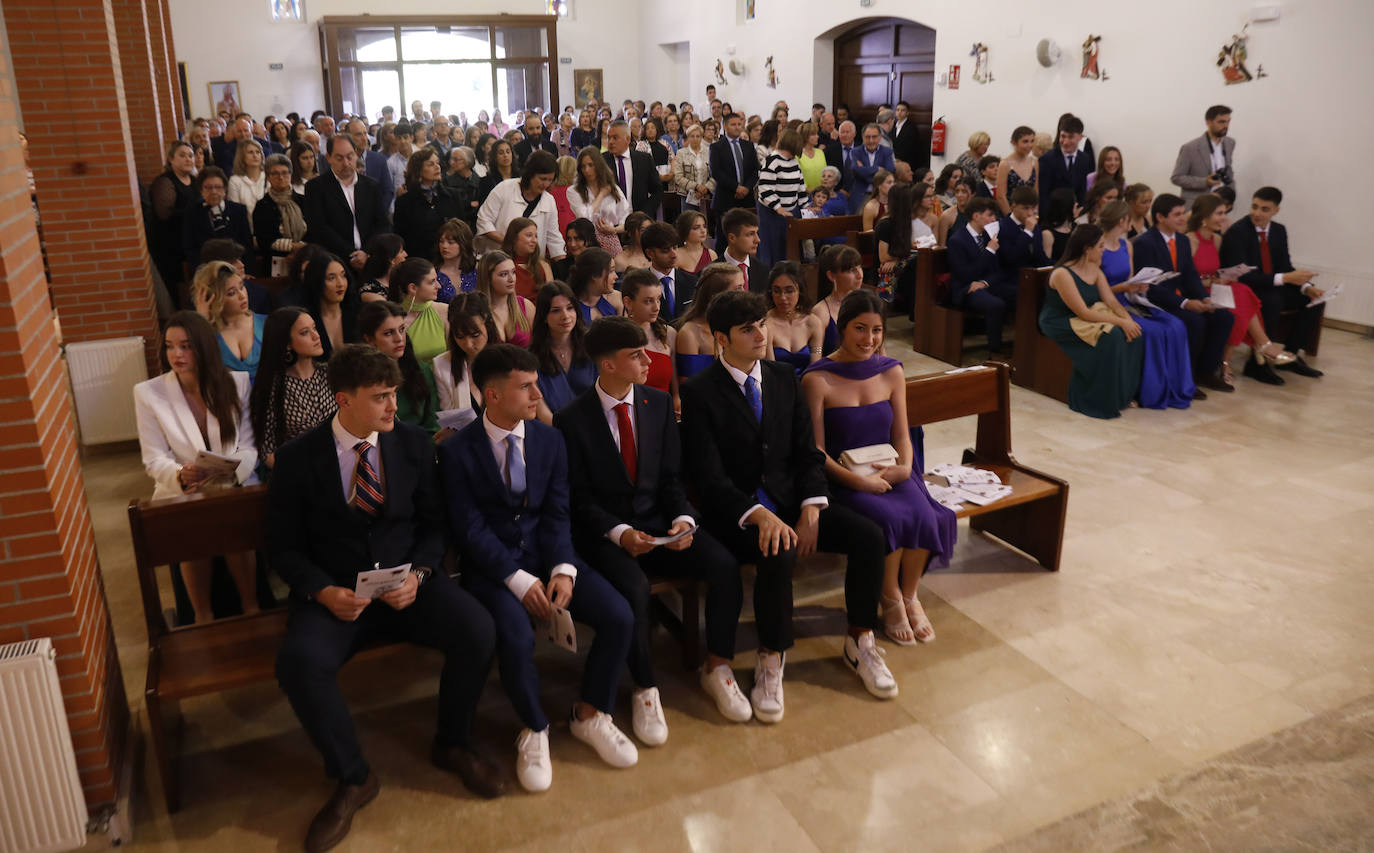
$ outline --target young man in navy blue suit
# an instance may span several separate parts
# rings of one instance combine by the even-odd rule
[[[535,634],[529,616],[545,624],[555,616],[554,607],[567,608],[573,619],[593,627],[595,637],[587,658],[579,699],[572,707],[571,731],[611,766],[628,767],[637,763],[637,750],[611,720],[619,678],[631,642],[633,615],[624,598],[602,577],[581,562],[574,552],[570,522],[567,455],[561,432],[536,420],[541,395],[538,389],[538,360],[527,349],[500,343],[483,350],[472,362],[472,381],[486,400],[483,416],[440,445],[439,459],[452,530],[461,550],[463,582],[494,618],[500,678],[524,726],[517,742],[517,777],[528,792],[546,791],[553,781],[548,749],[549,723],[541,707],[538,673],[533,660]]]
[[[645,227],[640,236],[641,248],[650,265],[650,271],[662,286],[661,305],[661,316],[668,322],[683,315],[694,297],[698,279],[695,274],[676,267],[676,257],[675,250],[680,243],[676,228],[665,222],[654,222]]]
[[[954,305],[974,311],[985,317],[989,349],[992,354],[1000,354],[1002,349],[1002,327],[1008,315],[1016,309],[1017,283],[1009,277],[998,257],[999,239],[988,233],[987,226],[998,218],[996,202],[990,198],[975,197],[969,200],[964,210],[969,222],[966,228],[950,233],[947,243],[947,260],[950,271],[951,299]]]
[[[643,385],[649,369],[645,331],[627,317],[605,317],[593,322],[585,337],[586,350],[600,372],[595,386],[553,416],[567,443],[576,549],[626,597],[634,613],[635,628],[628,661],[630,674],[635,682],[633,728],[641,743],[660,745],[668,738],[652,661],[649,572],[659,576],[697,576],[708,581],[706,608],[707,645],[714,655],[730,651],[742,604],[742,588],[737,561],[714,537],[702,530],[690,533],[700,516],[688,500],[680,477],[681,445],[671,396]],[[652,538],[685,534],[679,540],[655,546]]]
[[[996,256],[1012,283],[1017,282],[1022,268],[1050,266],[1052,262],[1045,253],[1041,230],[1038,224],[1038,194],[1034,188],[1022,185],[1012,191],[1008,200],[1012,212],[1000,218]]]
[[[485,797],[500,796],[506,785],[501,769],[472,751],[471,725],[495,647],[495,628],[482,606],[441,571],[444,548],[442,505],[430,440],[423,430],[396,420],[396,389],[402,379],[395,361],[372,347],[356,344],[338,348],[330,361],[329,381],[339,407],[337,415],[278,450],[269,498],[268,550],[273,567],[292,589],[292,608],[276,664],[277,679],[338,787],[311,824],[305,842],[306,851],[326,851],[347,836],[354,813],[376,797],[380,784],[364,757],[337,681],[338,670],[371,638],[399,639],[443,651],[444,665],[440,681],[438,726],[430,757],[437,766],[459,774],[467,788]],[[410,565],[404,585],[373,600],[355,595],[359,571]]]
[[[1087,178],[1095,169],[1090,153],[1078,150],[1083,138],[1084,127],[1081,119],[1070,115],[1061,125],[1059,133],[1059,146],[1043,153],[1039,160],[1039,178],[1038,183],[1041,218],[1046,215],[1050,195],[1056,188],[1067,187],[1074,191],[1077,203],[1081,206],[1085,201]]]
[[[1148,294],[1150,302],[1183,321],[1187,330],[1195,384],[1215,391],[1230,392],[1235,390],[1220,377],[1220,369],[1234,319],[1232,312],[1214,305],[1202,283],[1193,262],[1191,246],[1186,234],[1188,209],[1180,197],[1167,193],[1157,196],[1150,209],[1154,225],[1136,238],[1133,244],[1134,266],[1136,272],[1147,267],[1177,271],[1181,275],[1150,287]],[[1200,390],[1195,393],[1195,399],[1205,399],[1206,394]]]

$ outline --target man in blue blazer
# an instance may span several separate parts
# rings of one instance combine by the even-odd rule
[[[725,117],[723,125],[724,134],[709,148],[709,168],[716,185],[712,203],[712,211],[719,220],[730,210],[737,208],[755,209],[754,193],[758,180],[759,166],[756,147],[744,134],[745,116],[739,112]],[[716,251],[721,252],[726,244],[723,231],[718,229]]]
[[[1010,214],[1001,217],[997,236],[998,246],[996,254],[1011,283],[1017,283],[1022,268],[1050,266],[1052,262],[1045,253],[1041,230],[1038,223],[1038,194],[1034,188],[1022,185],[1012,191],[1008,200],[1011,208]]]
[[[1064,120],[1059,132],[1059,146],[1045,152],[1039,159],[1039,174],[1038,187],[1040,195],[1040,214],[1043,219],[1047,212],[1050,194],[1057,188],[1066,187],[1074,191],[1077,203],[1081,206],[1085,200],[1088,175],[1096,171],[1090,153],[1078,150],[1083,138],[1083,123],[1075,115]]]
[[[1134,240],[1134,267],[1137,272],[1147,267],[1177,271],[1179,276],[1151,286],[1148,293],[1150,302],[1182,320],[1187,330],[1195,384],[1216,391],[1229,392],[1235,390],[1220,377],[1220,368],[1234,321],[1232,312],[1213,304],[1194,266],[1191,247],[1186,234],[1188,209],[1180,197],[1165,193],[1156,197],[1151,209],[1153,225]],[[1195,394],[1195,399],[1205,399],[1206,394],[1200,391]]]
[[[481,390],[486,405],[483,416],[440,445],[439,460],[453,534],[460,549],[464,584],[491,614],[496,627],[500,680],[525,727],[518,738],[517,776],[524,789],[533,792],[547,790],[553,780],[548,748],[549,722],[541,708],[539,678],[533,659],[535,633],[530,618],[557,625],[555,608],[567,609],[573,619],[593,627],[595,637],[588,655],[579,699],[572,707],[571,731],[614,767],[628,767],[637,763],[637,750],[611,720],[619,678],[631,641],[634,617],[625,599],[602,577],[580,561],[574,551],[570,521],[567,454],[561,432],[535,419],[541,397],[538,387],[538,361],[530,351],[507,343],[486,348],[472,362],[472,384]]]
[[[850,188],[849,203],[851,213],[859,213],[862,209],[879,168],[895,174],[896,167],[892,148],[881,144],[882,135],[881,130],[876,123],[869,123],[863,130],[863,146],[852,151],[851,160],[852,184]]]
[[[969,223],[965,228],[950,234],[947,243],[947,260],[950,272],[951,300],[954,305],[983,315],[986,322],[989,351],[996,356],[1002,349],[1002,327],[1008,315],[1016,310],[1017,282],[1009,277],[998,256],[1000,234],[995,238],[986,227],[998,218],[998,207],[993,199],[976,197],[969,200],[964,211]]]

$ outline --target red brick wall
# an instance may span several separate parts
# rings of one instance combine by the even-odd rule
[[[129,713],[98,563],[74,436],[74,416],[56,340],[51,331],[51,310],[17,131],[14,75],[0,52],[0,540],[0,643],[51,636],[59,653],[58,667],[86,800],[91,806],[115,801],[115,775],[122,756]],[[11,20],[5,30],[10,35],[17,29]]]
[[[130,125],[129,142],[132,147],[137,174],[145,185],[163,170],[165,159],[165,144],[176,137],[165,138],[160,105],[164,99],[159,90],[167,82],[156,77],[152,54],[153,46],[145,0],[111,0]],[[159,0],[146,0],[155,5]],[[160,28],[158,42],[162,42]]]
[[[162,125],[163,139],[168,142],[179,137],[184,131],[186,118],[183,114],[181,91],[176,58],[172,46],[170,21],[166,0],[144,0],[153,73],[161,101],[159,117]]]

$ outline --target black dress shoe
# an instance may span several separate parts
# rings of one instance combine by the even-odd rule
[[[1295,361],[1278,367],[1277,370],[1285,370],[1294,372],[1302,376],[1314,378],[1324,376],[1323,372],[1310,366],[1299,356]]]
[[[305,841],[305,850],[309,853],[322,853],[338,845],[348,834],[354,814],[377,797],[380,785],[376,773],[370,772],[362,785],[339,784],[328,801],[311,822]]]
[[[485,798],[492,799],[502,796],[507,790],[508,782],[505,774],[499,766],[472,750],[462,747],[444,747],[436,743],[431,749],[431,761],[439,768],[456,773],[471,792]]]
[[[1261,364],[1252,358],[1247,361],[1243,370],[1243,375],[1266,384],[1275,385],[1282,385],[1286,382],[1275,371],[1273,367],[1268,364]]]
[[[1197,378],[1195,381],[1196,385],[1215,391],[1226,393],[1234,392],[1234,388],[1228,384],[1217,374],[1209,374]]]
[[[1192,398],[1194,401],[1207,400],[1207,394],[1199,388],[1195,387],[1195,390]]]

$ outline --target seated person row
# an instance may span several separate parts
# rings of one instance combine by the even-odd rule
[[[981,314],[986,322],[989,351],[994,355],[1002,353],[1002,325],[1016,309],[1018,286],[998,258],[1001,234],[994,235],[988,231],[988,225],[998,219],[998,209],[995,199],[976,197],[967,202],[964,212],[969,224],[962,230],[949,235],[947,261],[950,273],[951,302],[956,306]]]

